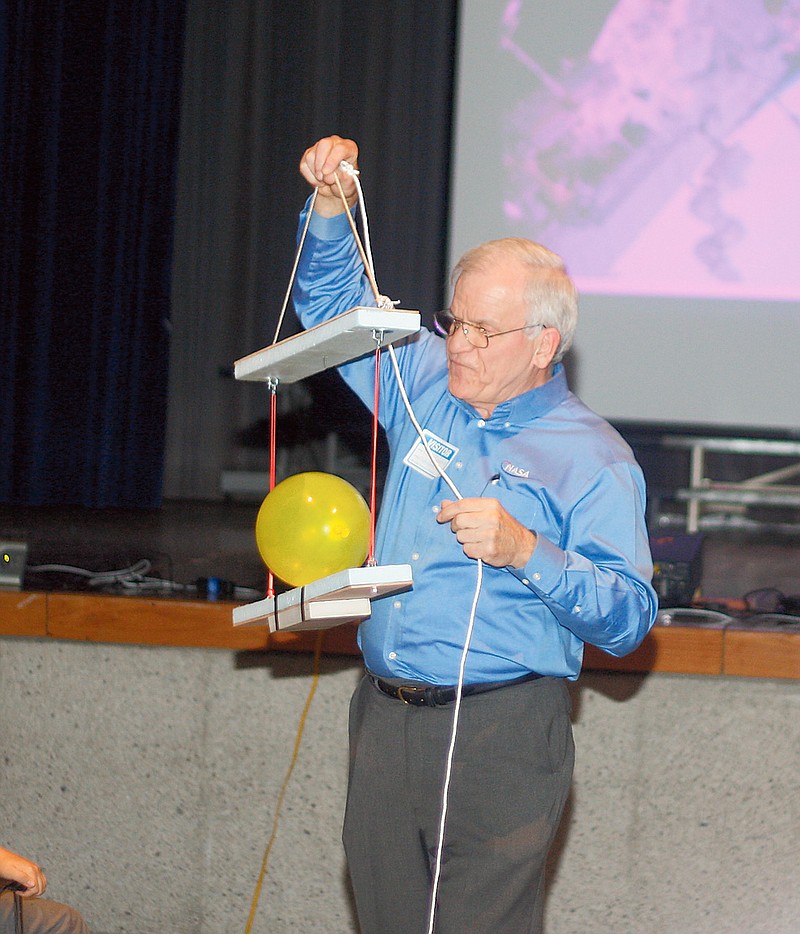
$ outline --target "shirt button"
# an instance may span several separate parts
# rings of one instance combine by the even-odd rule
[[[393,651],[388,654],[388,658],[394,661],[397,657],[397,653]]]
[[[419,553],[415,552],[411,554],[411,560],[416,561],[420,558]]]
[[[459,470],[463,469],[463,462],[459,462],[461,461],[457,462],[456,461],[455,468]]]
[[[541,580],[541,575],[538,571],[533,574],[533,579],[537,582]]]
[[[523,578],[522,581],[523,584],[527,586],[530,582],[527,578]]]
[[[434,514],[438,514],[440,510],[440,506],[439,505],[435,505],[432,507],[432,511]]]
[[[401,601],[394,601],[393,605],[395,609],[399,609],[402,606]]]
[[[484,419],[479,419],[477,423],[478,427],[481,428],[485,427],[486,423]]]
[[[574,608],[574,612],[578,615],[581,611],[581,607],[580,605],[576,605]]]
[[[511,423],[510,422],[506,422],[504,425],[505,428],[507,429],[511,427]]]

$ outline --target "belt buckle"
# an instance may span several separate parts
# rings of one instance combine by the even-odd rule
[[[416,700],[409,699],[405,696],[407,691],[415,699],[424,694],[424,689],[411,685],[399,685],[396,689],[398,698],[405,704],[418,706],[420,703]]]

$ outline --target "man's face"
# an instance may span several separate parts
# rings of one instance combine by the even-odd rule
[[[488,417],[497,405],[546,382],[550,375],[550,364],[555,348],[548,349],[559,333],[550,328],[540,331],[523,330],[490,338],[487,348],[479,348],[470,343],[458,326],[447,339],[448,385],[451,393],[471,405],[484,417]],[[498,256],[489,270],[474,270],[462,274],[457,281],[450,310],[454,317],[484,328],[490,334],[521,328],[530,323],[523,300],[526,280],[522,266],[516,259]]]

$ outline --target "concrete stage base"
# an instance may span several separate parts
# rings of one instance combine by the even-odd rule
[[[49,895],[79,907],[94,934],[240,934],[244,929],[280,789],[290,761],[301,712],[310,688],[312,659],[307,655],[148,647],[7,638],[0,640],[0,785],[3,791],[2,843],[42,863],[50,880]],[[800,744],[800,683],[745,678],[587,673],[573,689],[577,763],[572,798],[552,861],[547,934],[791,934],[800,916],[800,887],[796,886],[800,808],[795,782]],[[347,702],[361,670],[353,658],[326,658],[288,792],[253,931],[274,934],[355,932],[340,836],[346,777]]]

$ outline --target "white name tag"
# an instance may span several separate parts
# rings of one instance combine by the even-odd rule
[[[434,461],[445,474],[449,465],[457,454],[459,449],[425,429],[423,432],[426,442],[425,446],[418,437],[405,457],[403,462],[416,471],[432,479],[437,479],[440,475],[433,463]]]

